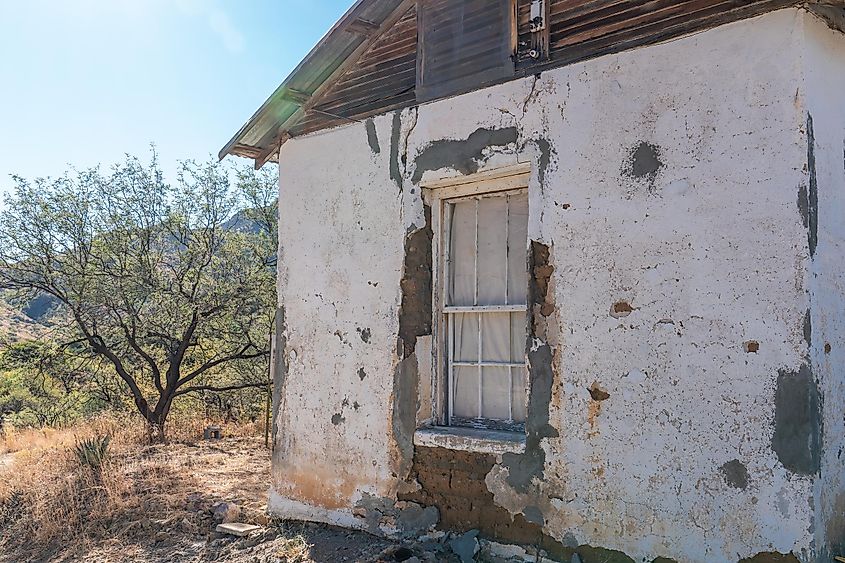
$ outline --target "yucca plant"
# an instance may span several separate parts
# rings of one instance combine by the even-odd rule
[[[74,451],[81,465],[89,467],[96,470],[99,470],[108,456],[108,450],[111,437],[107,436],[97,436],[78,441],[74,447]]]

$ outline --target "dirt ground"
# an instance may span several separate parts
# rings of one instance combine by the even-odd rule
[[[225,438],[221,440],[145,447],[137,452],[120,452],[112,462],[120,464],[131,486],[125,495],[134,501],[103,525],[102,533],[88,534],[82,540],[66,541],[62,538],[52,538],[51,547],[34,547],[0,536],[0,563],[39,562],[191,562],[222,561],[236,563],[272,563],[414,561],[448,561],[451,557],[420,549],[418,544],[404,545],[359,532],[320,525],[269,520],[264,514],[269,480],[269,454],[260,438]],[[261,529],[245,539],[215,533],[214,508],[221,502],[235,503],[242,509],[239,521],[261,525]],[[0,480],[7,471],[16,471],[15,459],[5,456],[0,468]]]

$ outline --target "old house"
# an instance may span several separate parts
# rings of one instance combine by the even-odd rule
[[[280,233],[271,510],[280,515],[399,535],[471,530],[499,544],[539,546],[554,559],[592,561],[830,561],[845,550],[845,167],[845,3],[779,0],[358,0],[220,153],[280,163]]]

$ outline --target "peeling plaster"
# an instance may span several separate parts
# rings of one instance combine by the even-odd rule
[[[808,244],[811,258],[815,255],[816,249],[818,242],[818,188],[817,173],[815,153],[815,138],[812,115],[808,111],[806,120],[807,150],[807,164],[809,188],[807,195],[807,209],[806,207],[807,219],[806,223],[808,230]]]
[[[745,489],[748,485],[748,471],[746,466],[738,460],[734,459],[723,464],[720,469],[728,485],[734,488],[741,489]]]
[[[431,225],[431,208],[424,205],[425,226],[416,230],[406,237],[405,248],[405,263],[403,276],[400,284],[402,295],[402,300],[399,311],[399,337],[402,343],[404,358],[414,353],[417,337],[432,334],[432,245],[433,233]]]
[[[822,409],[822,394],[836,389],[842,348],[838,322],[823,309],[842,310],[835,299],[811,300],[813,335],[805,340],[800,323],[815,288],[807,264],[810,218],[809,145],[813,150],[819,216],[814,260],[820,273],[827,249],[841,237],[825,214],[841,209],[825,200],[831,176],[828,147],[836,146],[836,174],[842,175],[842,131],[831,128],[825,111],[806,104],[801,77],[802,11],[787,10],[668,43],[604,57],[373,119],[373,129],[390,138],[390,149],[375,153],[356,124],[290,140],[279,155],[284,167],[280,227],[285,256],[280,290],[288,309],[288,348],[297,350],[283,394],[296,401],[301,421],[280,414],[273,477],[277,493],[315,505],[314,516],[348,525],[351,511],[365,493],[385,502],[383,514],[412,491],[421,507],[432,506],[431,489],[454,481],[483,502],[450,492],[448,513],[439,515],[443,529],[456,529],[469,510],[493,534],[508,534],[567,562],[575,552],[584,563],[619,557],[618,561],[732,561],[758,553],[797,553],[804,563],[812,560],[816,504],[809,503],[819,479],[791,468],[814,465],[812,448],[794,448],[790,427],[812,444],[815,431],[788,395],[818,396],[819,416],[833,421],[832,409]],[[471,459],[451,450],[422,479],[411,440],[422,401],[417,395],[430,371],[430,350],[407,317],[408,236],[419,235],[425,215],[418,182],[530,162],[529,235],[532,256],[528,354],[533,383],[525,453]],[[328,420],[342,399],[368,398],[337,432]],[[816,119],[811,146],[802,133],[809,108]],[[618,318],[607,313],[620,300],[637,306]],[[315,466],[324,486],[295,470]],[[587,391],[595,382],[609,398],[599,401]],[[370,329],[369,342],[352,337],[360,326]],[[391,527],[391,514],[378,520],[381,532]],[[812,338],[831,347],[808,352]],[[274,502],[298,515],[295,502]],[[741,343],[762,342],[755,354]],[[318,291],[332,307],[311,298]]]
[[[800,563],[800,561],[794,554],[790,553],[786,554],[773,552],[762,552],[752,557],[740,559],[739,563]]]
[[[355,506],[353,514],[365,522],[364,528],[374,534],[379,535],[386,529],[395,530],[400,537],[417,537],[433,529],[439,520],[438,510],[434,507],[425,507],[413,502],[397,502],[389,498],[381,498],[365,493]]]
[[[398,339],[398,351],[401,355],[394,374],[393,432],[400,454],[398,476],[404,480],[410,472],[414,450],[413,439],[417,418],[419,379],[418,359],[416,355],[417,338],[432,334],[432,305],[431,298],[432,276],[432,241],[431,212],[430,207],[424,206],[425,226],[408,234],[405,239],[403,275],[400,282],[401,302],[398,313],[399,324]]]
[[[663,166],[660,156],[660,150],[656,145],[642,141],[631,150],[630,159],[628,165],[627,173],[636,178],[648,178],[653,180],[657,173]]]
[[[399,156],[399,146],[402,124],[401,116],[402,114],[401,109],[393,112],[390,141],[390,154],[389,169],[390,179],[393,180],[401,193],[403,189],[404,178],[400,169]]]
[[[554,302],[549,291],[549,283],[555,269],[551,262],[551,254],[549,246],[537,241],[531,241],[529,255],[529,270],[531,274],[529,282],[529,301],[533,312],[529,317],[529,335],[526,343],[529,377],[529,401],[525,426],[526,438],[525,452],[520,454],[506,453],[502,455],[502,466],[507,468],[507,483],[520,493],[526,493],[534,479],[542,480],[545,464],[545,451],[540,444],[544,438],[558,437],[558,432],[549,423],[549,412],[555,375],[553,369],[553,350],[550,345],[539,340],[538,336],[547,337],[544,319],[554,312]]]
[[[357,331],[361,340],[365,343],[369,343],[371,336],[371,332],[370,328],[366,328],[358,327]]]

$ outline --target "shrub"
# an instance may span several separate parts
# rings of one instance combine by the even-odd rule
[[[111,437],[107,436],[96,436],[78,441],[74,448],[74,452],[81,465],[89,467],[95,470],[99,470],[108,456],[108,449]]]

